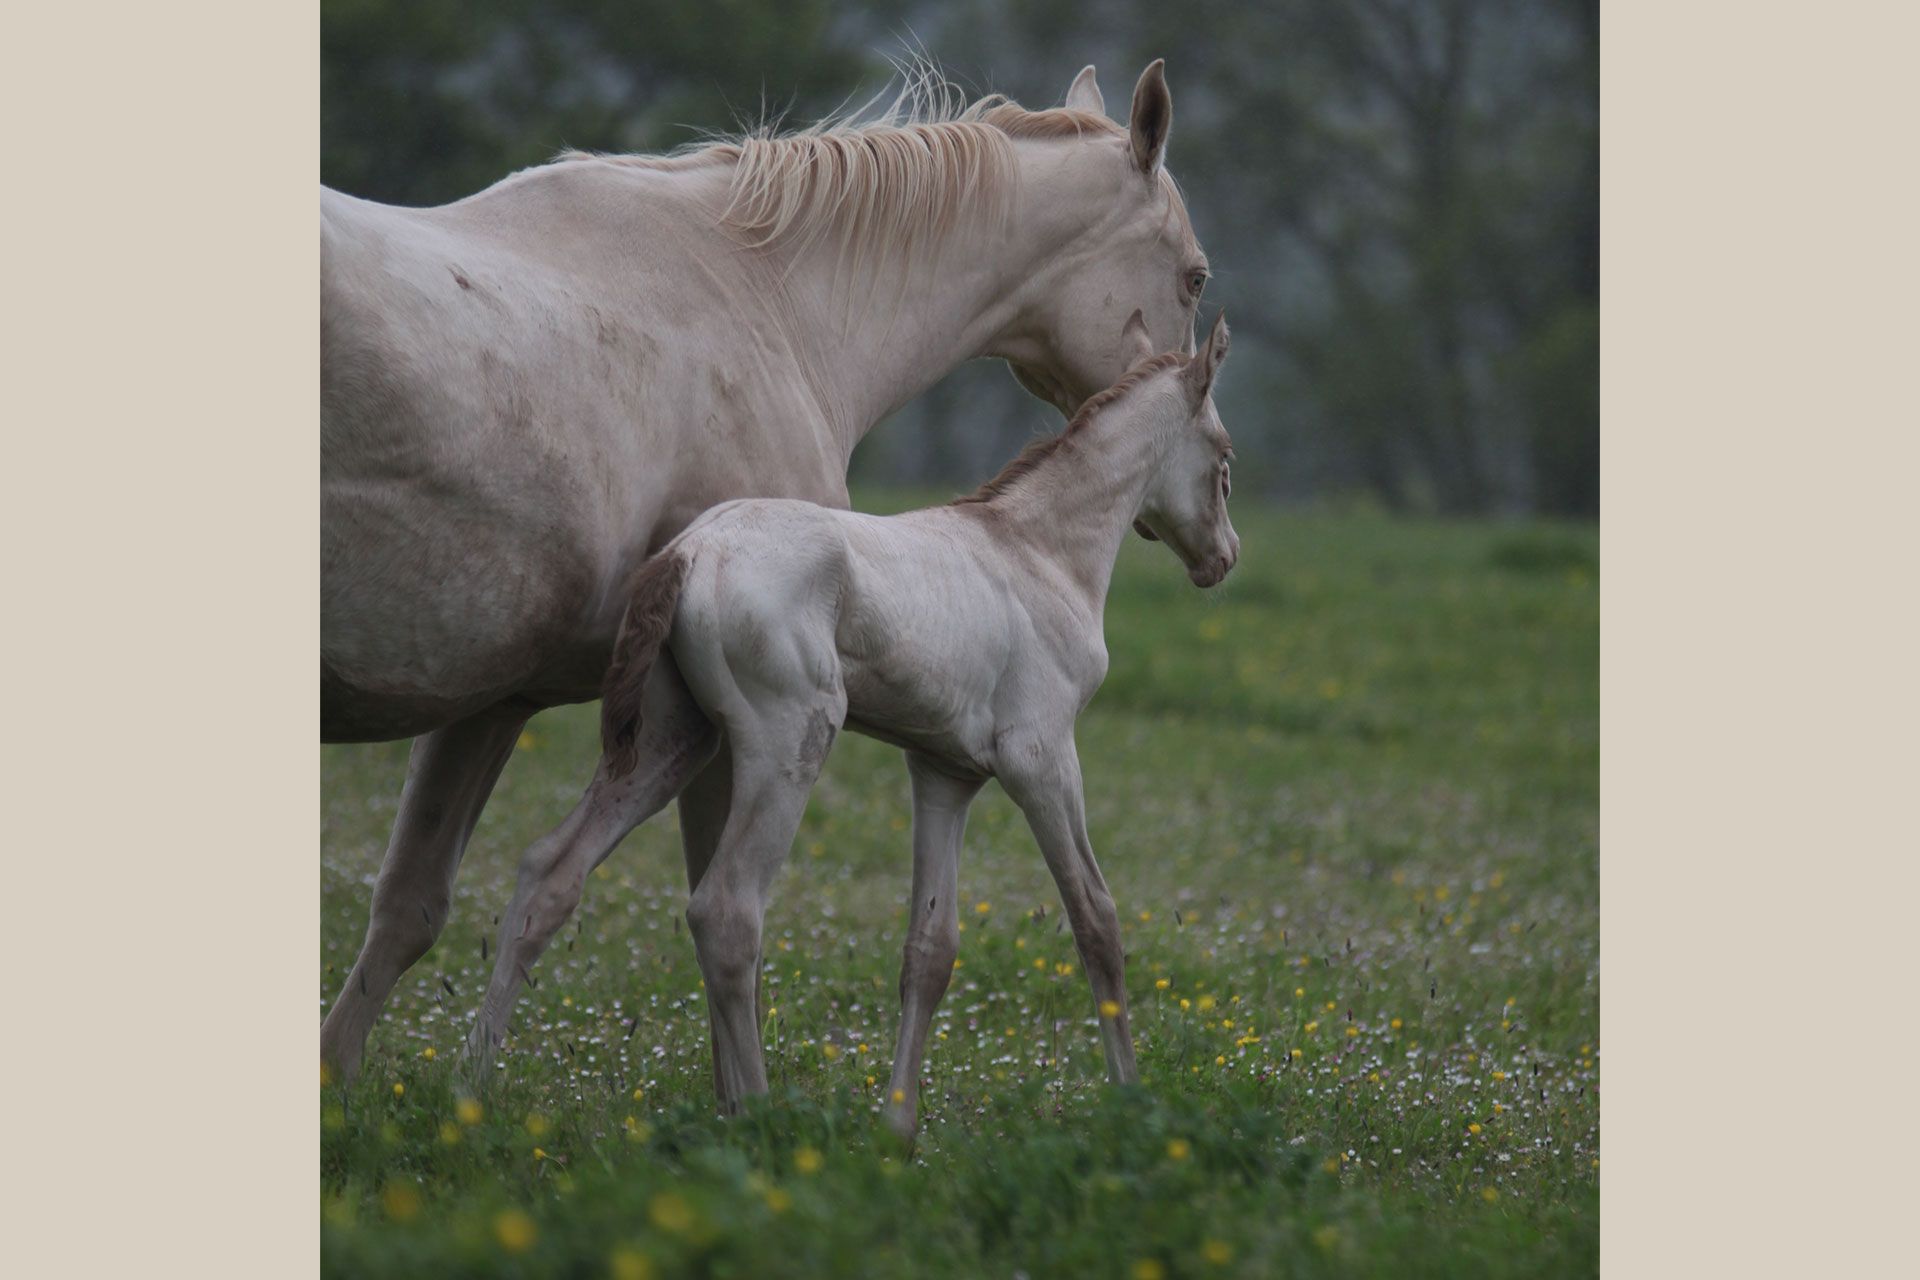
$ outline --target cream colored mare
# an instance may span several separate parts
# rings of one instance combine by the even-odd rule
[[[1200,353],[1155,356],[1137,311],[1121,346],[1138,362],[1120,384],[1091,400],[1061,436],[1028,450],[975,500],[883,518],[772,498],[729,502],[699,517],[640,573],[603,705],[606,752],[578,807],[523,857],[514,900],[501,922],[496,968],[468,1045],[481,1063],[500,1042],[527,970],[579,903],[586,877],[634,827],[660,811],[717,751],[731,761],[732,803],[712,859],[695,878],[687,915],[710,1004],[716,1088],[723,1110],[766,1088],[758,997],[762,928],[770,887],[795,837],[811,789],[841,725],[907,749],[914,807],[912,901],[901,983],[903,1009],[887,1114],[904,1135],[916,1128],[917,1086],[929,1024],[958,954],[957,864],[968,805],[988,777],[997,778],[1025,814],[1058,888],[1091,985],[1109,1072],[1115,1082],[1135,1081],[1117,913],[1088,838],[1073,726],[1107,672],[1102,613],[1115,558],[1129,528],[1140,521],[1179,555],[1196,585],[1213,586],[1234,566],[1240,546],[1227,515],[1230,445],[1209,393],[1228,346],[1222,319]]]
[[[350,1077],[391,987],[440,935],[465,842],[528,716],[541,707],[597,696],[634,569],[703,510],[732,497],[784,496],[844,507],[848,456],[873,424],[968,358],[1005,357],[1027,387],[1069,412],[1121,372],[1113,335],[1135,307],[1160,345],[1188,344],[1206,265],[1163,161],[1172,109],[1159,61],[1139,78],[1126,128],[1107,121],[1091,67],[1074,80],[1064,109],[1030,112],[996,99],[957,111],[918,91],[880,123],[827,125],[789,138],[755,136],[669,157],[565,157],[444,208],[398,210],[322,190],[322,730],[329,741],[417,736],[362,949],[322,1027],[322,1058]],[[725,759],[690,785],[680,807],[689,874],[708,862],[728,804]]]

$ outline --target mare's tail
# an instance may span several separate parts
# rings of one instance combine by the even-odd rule
[[[612,662],[603,684],[601,721],[602,743],[612,777],[621,777],[636,768],[643,695],[648,676],[670,632],[689,563],[685,553],[670,549],[647,560],[635,574],[628,604],[617,639]]]

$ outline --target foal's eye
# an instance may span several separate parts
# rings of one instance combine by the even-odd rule
[[[1221,489],[1223,498],[1230,497],[1231,487],[1230,465],[1223,462],[1221,468]]]

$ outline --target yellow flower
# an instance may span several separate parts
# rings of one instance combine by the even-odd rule
[[[803,1147],[796,1151],[794,1157],[794,1167],[800,1173],[810,1175],[816,1173],[823,1167],[824,1161],[820,1152],[810,1147]]]
[[[1496,1202],[1499,1194],[1497,1190],[1492,1186],[1484,1187],[1481,1193],[1482,1198],[1489,1204]]]
[[[522,1253],[531,1248],[537,1237],[537,1231],[534,1221],[525,1212],[515,1209],[510,1209],[497,1214],[493,1221],[494,1233],[500,1245],[510,1253]]]
[[[462,1141],[462,1132],[458,1125],[451,1122],[443,1122],[439,1128],[439,1137],[444,1146],[457,1146]]]
[[[1189,999],[1182,997],[1179,1002],[1180,1008],[1184,1011],[1191,1009],[1191,1003]]]
[[[1072,974],[1074,970],[1073,965],[1069,962],[1058,962],[1055,967],[1056,973],[1060,976],[1068,976]]]
[[[649,1203],[649,1217],[658,1228],[673,1234],[683,1234],[692,1229],[695,1221],[694,1211],[687,1201],[678,1194],[670,1191],[656,1194]]]
[[[541,1148],[537,1146],[532,1151],[533,1157],[536,1162],[544,1161],[547,1157],[547,1153]]]
[[[1370,1083],[1379,1083],[1381,1079],[1379,1072],[1375,1071],[1369,1073],[1368,1079]]]
[[[651,1259],[631,1248],[624,1247],[614,1251],[609,1260],[609,1268],[613,1280],[653,1280],[656,1273]]]
[[[877,1082],[876,1077],[872,1075],[868,1075],[865,1079],[867,1087],[873,1087]]]
[[[392,1087],[392,1093],[395,1098],[400,1098],[404,1096],[406,1090],[403,1083],[396,1082]]]
[[[768,1208],[776,1214],[782,1214],[788,1211],[792,1205],[792,1199],[789,1193],[779,1187],[772,1187],[765,1192],[764,1200]]]
[[[1391,1029],[1396,1031],[1401,1029],[1403,1025],[1402,1019],[1396,1017],[1391,1019],[1389,1024]]]
[[[433,1061],[436,1056],[436,1051],[433,1046],[428,1046],[422,1052],[420,1056],[427,1061]]]
[[[1152,913],[1148,910],[1141,910],[1138,914],[1138,919],[1142,922],[1151,922],[1152,918]]]
[[[1337,1002],[1333,1001],[1327,1001],[1324,1007],[1326,1011],[1331,1012],[1337,1009]]]
[[[387,1216],[398,1222],[410,1221],[419,1214],[421,1206],[421,1198],[418,1191],[412,1184],[404,1182],[394,1182],[388,1184],[382,1193],[382,1205]]]
[[[896,1088],[891,1091],[891,1101],[896,1105],[905,1103],[906,1098],[906,1094],[904,1089]]]
[[[1497,1070],[1492,1073],[1492,1078],[1496,1081],[1504,1081],[1507,1077],[1507,1073],[1501,1070]]]
[[[828,1061],[832,1061],[837,1060],[841,1053],[840,1047],[828,1041],[828,1043],[823,1044],[822,1051]]]
[[[1300,1059],[1302,1056],[1302,1051],[1298,1048],[1292,1048],[1289,1052],[1290,1057],[1293,1059]]]
[[[1216,1056],[1216,1066],[1226,1066],[1227,1061],[1223,1055]]]
[[[1121,1006],[1117,1001],[1109,1000],[1100,1001],[1098,1010],[1101,1017],[1109,1019],[1117,1018],[1121,1011]]]
[[[1033,968],[1036,970],[1044,970],[1046,967],[1046,961],[1042,958],[1036,958],[1033,962]]]
[[[1512,1007],[1516,1005],[1517,1001],[1516,997],[1508,997],[1505,1002],[1505,1007]]]
[[[1302,998],[1306,994],[1303,987],[1296,987],[1294,990],[1294,994],[1295,998]]]
[[[1216,1000],[1210,995],[1201,995],[1198,1000],[1198,1007],[1201,1012],[1205,1012],[1210,1010],[1215,1006]]]
[[[1483,1132],[1483,1126],[1477,1122],[1471,1122],[1468,1127],[1469,1133],[1477,1136]]]
[[[455,1110],[456,1116],[461,1124],[471,1126],[479,1124],[483,1117],[483,1110],[478,1101],[470,1097],[462,1097],[456,1103]]]
[[[525,1121],[525,1129],[530,1136],[537,1138],[541,1137],[548,1131],[549,1123],[546,1117],[538,1113],[531,1113]]]
[[[1166,1151],[1169,1158],[1175,1161],[1185,1161],[1191,1154],[1191,1144],[1187,1139],[1175,1137],[1167,1142]]]
[[[1215,1239],[1208,1239],[1201,1245],[1201,1252],[1204,1259],[1209,1263],[1216,1266],[1224,1266],[1232,1260],[1232,1250],[1225,1242]]]
[[[1497,1115],[1503,1112],[1503,1105],[1495,1101],[1492,1108],[1493,1112]]]
[[[632,1100],[637,1102],[642,1100],[644,1095],[644,1088],[635,1088],[631,1096]]]
[[[987,901],[982,901],[976,902],[975,910],[978,915],[984,916],[990,913],[992,909],[991,904]]]
[[[1345,1029],[1345,1035],[1350,1038],[1359,1036],[1359,1029],[1350,1023]]]
[[[1311,1020],[1305,1024],[1304,1032],[1310,1035],[1316,1033],[1318,1026],[1318,1020]]]
[[[1170,980],[1165,978],[1156,979],[1155,986],[1156,990],[1167,990],[1170,986]]]
[[[1155,1259],[1147,1258],[1136,1262],[1132,1269],[1133,1280],[1164,1280],[1166,1273],[1164,1265]]]

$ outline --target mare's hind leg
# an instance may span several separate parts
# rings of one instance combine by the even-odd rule
[[[845,715],[845,694],[837,688],[813,697],[776,701],[768,697],[728,717],[727,738],[732,768],[732,801],[717,849],[692,895],[686,915],[706,984],[715,1053],[717,1091],[722,1112],[735,1112],[744,1096],[767,1092],[757,1009],[763,923],[771,885],[797,834],[809,794]]]
[[[452,883],[473,827],[532,710],[524,705],[504,704],[415,739],[398,812],[373,895],[368,929],[360,952],[321,1028],[321,1057],[345,1081],[358,1073],[367,1037],[397,980],[435,943],[450,914]]]
[[[662,653],[647,680],[635,769],[620,777],[611,777],[604,758],[579,804],[556,829],[532,845],[522,857],[515,896],[500,924],[497,964],[468,1042],[470,1058],[481,1065],[504,1040],[511,1010],[535,960],[578,906],[587,876],[631,830],[661,810],[714,753],[719,733],[694,702],[669,653]]]
[[[731,805],[732,787],[731,752],[719,749],[704,768],[695,774],[676,801],[689,894],[696,890],[717,849]],[[721,1093],[718,1044],[710,1025],[710,1060],[716,1097]],[[756,1021],[760,1015],[756,1005]]]

